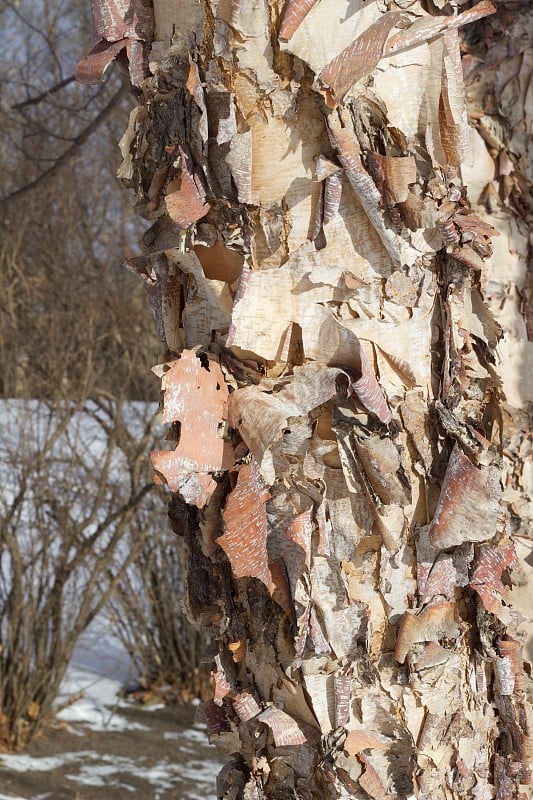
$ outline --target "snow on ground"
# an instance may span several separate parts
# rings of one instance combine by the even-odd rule
[[[0,755],[0,783],[4,792],[7,785],[5,778],[11,772],[13,790],[17,786],[16,775],[24,776],[26,783],[34,773],[39,792],[24,795],[0,793],[0,800],[52,800],[59,796],[56,789],[49,793],[47,782],[60,779],[68,797],[94,798],[104,789],[112,790],[117,798],[137,797],[143,800],[159,800],[169,796],[192,800],[214,800],[216,776],[220,768],[213,748],[208,748],[205,729],[197,721],[188,726],[173,720],[169,711],[135,710],[135,718],[143,717],[143,723],[132,719],[132,705],[119,696],[120,690],[134,678],[128,657],[117,640],[106,631],[100,620],[82,638],[67,672],[58,701],[59,706],[74,696],[84,694],[59,712],[58,716],[68,727],[68,748],[50,755],[4,754]],[[159,731],[159,739],[167,752],[154,741],[154,729],[158,714],[166,714],[168,730]],[[120,751],[106,750],[107,739],[126,743]]]
[[[58,718],[68,722],[78,722],[94,731],[115,730],[148,730],[146,726],[126,720],[116,710],[126,702],[119,697],[122,687],[129,684],[136,675],[129,658],[118,640],[106,631],[102,618],[97,618],[89,630],[81,637],[62,685],[61,692],[57,704],[59,706],[82,693],[82,697],[59,712]]]
[[[92,786],[108,786],[113,776],[139,777],[150,784],[157,790],[171,790],[176,784],[176,777],[181,781],[185,779],[194,782],[199,790],[198,797],[209,799],[209,791],[205,794],[205,788],[213,789],[216,775],[220,767],[218,763],[202,761],[192,758],[188,766],[184,768],[183,764],[174,764],[163,761],[153,764],[147,765],[144,759],[134,759],[111,755],[105,756],[93,751],[64,752],[61,756],[37,758],[22,754],[12,755],[2,754],[1,759],[4,766],[13,771],[22,773],[35,772],[41,773],[56,770],[61,767],[80,762],[78,774],[68,775],[69,779],[77,783]],[[130,791],[136,791],[126,781],[117,779],[113,784]],[[7,798],[14,800],[10,795],[0,795],[0,800]],[[38,800],[48,795],[44,794],[31,799]]]
[[[120,682],[105,677],[95,680],[94,673],[86,670],[70,667],[62,686],[62,698],[67,698],[83,691],[85,695],[59,712],[58,718],[64,721],[80,723],[94,731],[100,731],[113,730],[117,731],[148,730],[148,727],[140,723],[132,723],[119,714],[116,710],[125,702],[117,697],[121,687]]]
[[[0,758],[4,765],[9,767],[12,771],[25,773],[30,772],[44,772],[54,770],[79,758],[92,755],[90,752],[81,752],[72,753],[64,753],[58,756],[36,758],[23,754],[2,754]]]
[[[12,796],[13,795],[7,795],[0,792],[0,800],[25,800],[25,798]],[[47,798],[51,798],[51,793],[48,792],[43,794],[37,795],[32,800],[46,800]]]
[[[81,638],[62,685],[57,705],[62,726],[47,732],[45,737],[32,743],[27,754],[0,755],[0,800],[87,800],[134,797],[144,800],[209,800],[215,796],[215,779],[220,767],[202,726],[196,723],[191,709],[171,710],[163,706],[153,706],[148,709],[135,708],[119,696],[121,688],[133,682],[137,675],[121,644],[107,629],[103,618],[99,618]],[[20,448],[30,455],[47,439],[54,442],[50,457],[61,476],[65,455],[73,448],[84,456],[79,462],[84,468],[73,482],[73,504],[81,503],[75,491],[101,458],[106,443],[99,425],[84,414],[74,415],[68,426],[56,439],[55,432],[60,420],[40,402],[0,401],[2,440],[0,459],[0,503],[8,508],[16,491]],[[128,428],[134,431],[143,424],[150,409],[146,405],[130,404],[125,408]],[[10,561],[8,553],[0,561],[0,575],[9,583]],[[30,523],[33,498],[30,490],[26,517],[22,514],[21,521]],[[33,528],[28,523],[19,535],[28,537]],[[31,419],[32,425],[22,426],[19,421]],[[118,461],[113,463],[117,474],[121,472]],[[53,538],[46,546],[53,547]]]

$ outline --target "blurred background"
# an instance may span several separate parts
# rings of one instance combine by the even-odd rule
[[[178,705],[204,695],[209,678],[202,660],[204,644],[182,614],[180,539],[167,528],[165,496],[153,485],[148,454],[162,433],[158,428],[159,381],[150,371],[162,354],[141,282],[120,265],[125,258],[139,253],[137,242],[143,231],[128,194],[115,177],[122,157],[118,146],[134,101],[118,68],[113,68],[102,86],[79,86],[73,78],[77,63],[93,44],[89,0],[0,0],[0,130],[0,664],[0,751],[23,750],[42,737],[54,720],[84,721],[79,699],[87,696],[87,682],[104,675],[138,702]],[[93,706],[106,710],[93,690]],[[114,654],[119,667],[110,666],[109,654]]]

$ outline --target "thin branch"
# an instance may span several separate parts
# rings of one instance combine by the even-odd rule
[[[76,80],[75,79],[75,75],[71,75],[43,92],[37,96],[11,106],[11,110],[19,110],[28,106],[37,104]]]
[[[51,56],[57,67],[59,76],[62,76],[62,71],[61,64],[55,52],[55,50],[49,37],[46,33],[37,26],[31,23],[17,8],[15,4],[9,0],[4,0],[6,6],[31,30],[43,39],[49,48]]]
[[[35,179],[29,183],[21,187],[0,200],[0,207],[12,200],[23,195],[39,186],[45,181],[54,175],[70,160],[83,145],[96,129],[103,123],[126,94],[126,85],[122,85],[110,100],[108,104],[103,108],[95,118],[79,135],[73,143],[56,161],[52,167],[42,173]]]

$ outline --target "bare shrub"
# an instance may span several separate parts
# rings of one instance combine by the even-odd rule
[[[174,533],[163,530],[144,539],[136,557],[125,572],[108,604],[108,613],[115,633],[122,642],[133,661],[140,677],[139,691],[134,694],[144,703],[155,697],[167,702],[181,704],[197,697],[205,698],[209,693],[209,668],[204,661],[207,637],[193,628],[183,612],[183,589],[184,585],[182,549],[183,543]]]
[[[153,510],[145,505],[154,488],[146,464],[145,454],[153,434],[153,412],[147,416],[145,407],[115,402],[53,405],[35,401],[2,401],[7,434],[2,438],[0,510],[0,627],[3,646],[0,655],[0,740],[7,746],[21,747],[52,714],[52,705],[79,636],[101,610],[141,550],[149,532]]]
[[[78,637],[117,591],[114,606],[120,609],[120,630],[131,654],[149,682],[173,684],[185,698],[199,691],[198,664],[201,642],[178,611],[178,563],[172,540],[155,532],[153,521],[162,518],[147,459],[153,436],[153,407],[130,403],[157,398],[157,384],[149,369],[159,358],[159,347],[141,285],[119,265],[136,250],[127,194],[120,192],[114,175],[121,157],[116,143],[126,125],[131,101],[117,69],[102,87],[84,87],[74,84],[72,73],[91,31],[87,3],[69,0],[54,5],[40,0],[0,3],[0,19],[8,34],[0,58],[0,104],[2,187],[0,194],[0,383],[2,438],[0,444],[0,744],[22,747],[53,713],[53,703]]]

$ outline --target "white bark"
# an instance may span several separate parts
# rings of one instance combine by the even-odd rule
[[[524,123],[510,107],[512,155],[499,139],[489,153],[467,120],[458,28],[495,11],[489,0],[470,8],[428,13],[421,4],[289,0],[285,6],[264,0],[181,4],[155,0],[155,33],[149,75],[141,86],[141,104],[122,143],[125,175],[139,196],[138,209],[155,224],[144,238],[149,254],[129,263],[146,281],[168,350],[164,400],[166,419],[182,426],[176,452],[155,469],[183,502],[190,553],[188,596],[191,615],[217,637],[219,652],[213,672],[215,695],[206,712],[211,738],[230,759],[219,780],[220,797],[512,798],[527,779],[530,725],[525,703],[516,615],[511,608],[507,572],[516,566],[516,513],[531,510],[524,407],[531,398],[531,371],[516,371],[517,361],[531,356],[519,299],[525,280],[523,221],[511,202],[487,216],[477,202],[493,179],[494,156],[519,193]],[[525,100],[528,78],[500,46],[502,74],[516,82],[517,103]],[[473,114],[485,142],[493,134],[482,110]],[[489,79],[482,74],[471,90],[481,102]],[[478,67],[474,53],[466,65],[474,76]]]

